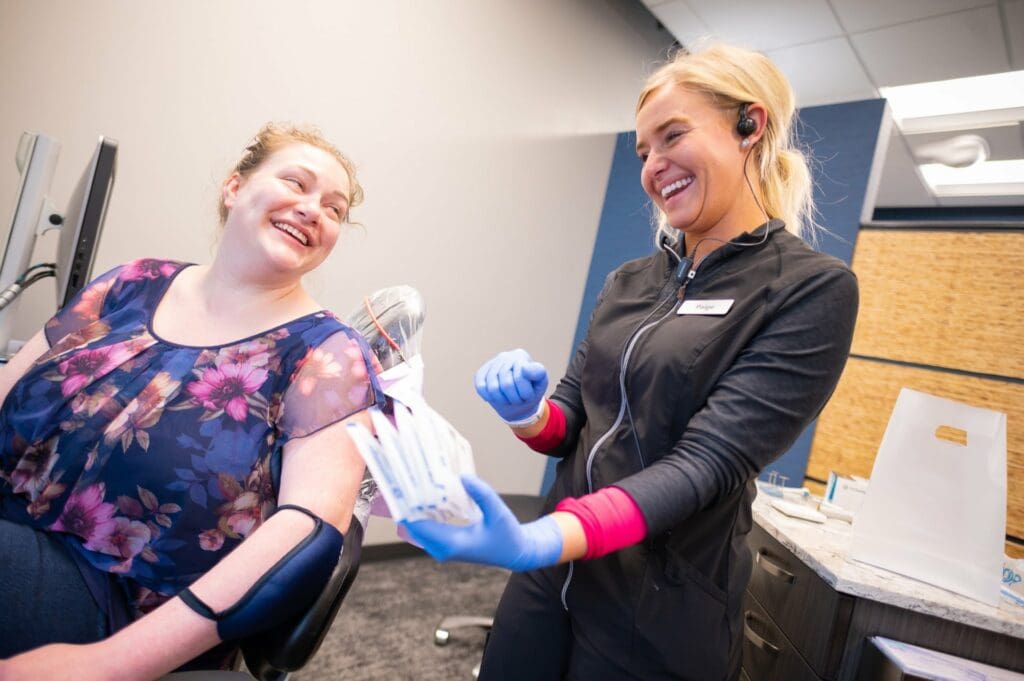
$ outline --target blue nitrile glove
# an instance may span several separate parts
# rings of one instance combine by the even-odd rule
[[[561,530],[553,518],[549,515],[525,524],[520,523],[494,490],[476,476],[464,475],[461,480],[467,492],[481,508],[483,519],[471,525],[459,526],[440,523],[429,520],[400,522],[412,539],[437,560],[443,562],[455,560],[503,567],[515,571],[525,571],[556,564],[562,552],[563,540]]]
[[[511,426],[529,425],[540,412],[543,399],[548,386],[548,375],[544,366],[532,360],[526,350],[517,349],[500,353],[480,367],[475,375],[475,387],[479,396],[491,405],[502,419]]]

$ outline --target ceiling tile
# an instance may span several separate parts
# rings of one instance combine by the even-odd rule
[[[998,9],[993,6],[980,9],[946,15],[854,35],[851,38],[873,81],[878,86],[897,85],[991,73],[1010,70]]]
[[[831,0],[831,4],[847,32],[853,33],[885,27],[900,23],[918,20],[939,15],[993,4],[993,0],[901,0],[897,1],[889,0]]]
[[[1006,24],[1005,28],[1010,42],[1011,59],[1012,69],[1017,70],[1024,69],[1024,0],[1018,0],[1014,2],[1007,2],[1003,5]]]
[[[699,38],[708,34],[709,29],[692,11],[684,0],[676,0],[651,7],[651,11],[676,39],[680,44],[689,45]]]
[[[826,0],[772,0],[768,2],[752,2],[748,0],[688,0],[688,5],[716,37],[760,50],[769,50],[811,42],[842,35],[843,32]]]
[[[800,107],[872,98],[878,95],[856,57],[855,53],[845,38],[836,38],[820,42],[771,51],[767,54],[780,68],[790,81],[796,94],[797,103]]]
[[[899,131],[893,130],[885,159],[875,207],[916,207],[937,205],[937,200],[933,197],[916,170],[916,166],[906,144]]]

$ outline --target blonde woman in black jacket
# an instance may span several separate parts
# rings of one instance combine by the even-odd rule
[[[805,241],[812,228],[811,182],[804,156],[793,146],[791,128],[795,107],[791,88],[775,65],[759,53],[718,44],[698,52],[683,52],[649,78],[636,106],[637,151],[644,163],[640,180],[660,214],[656,254],[626,263],[609,275],[582,343],[550,398],[546,400],[547,371],[522,350],[501,353],[477,372],[477,391],[531,448],[560,459],[543,518],[521,526],[482,480],[466,479],[466,487],[482,507],[485,520],[469,528],[411,522],[407,529],[435,557],[501,565],[515,570],[500,603],[482,666],[480,679],[670,679],[715,680],[739,678],[743,595],[752,566],[745,544],[758,472],[786,451],[831,396],[848,355],[858,303],[856,279],[843,262],[812,250]]]

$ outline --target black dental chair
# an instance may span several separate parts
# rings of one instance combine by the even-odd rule
[[[308,663],[319,648],[358,572],[364,531],[361,523],[354,515],[345,534],[339,561],[320,595],[305,613],[277,624],[271,628],[241,641],[241,654],[251,677],[240,672],[212,671],[178,672],[162,677],[159,681],[244,681],[253,677],[259,681],[284,681],[290,672],[298,670]]]
[[[306,613],[244,640],[241,645],[242,656],[249,671],[258,681],[279,681],[285,678],[289,672],[298,670],[306,664],[318,650],[358,572],[363,538],[363,526],[354,516],[344,537],[343,546],[339,561],[322,593]]]

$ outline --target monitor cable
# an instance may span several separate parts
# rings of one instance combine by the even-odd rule
[[[11,284],[0,292],[0,310],[4,309],[12,302],[27,288],[38,281],[50,277],[56,277],[56,268],[54,263],[39,263],[30,267]]]

